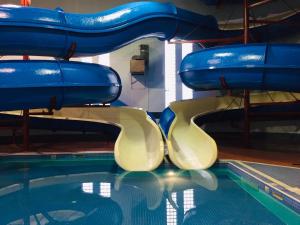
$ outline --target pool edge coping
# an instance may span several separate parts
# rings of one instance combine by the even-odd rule
[[[298,194],[287,189],[279,183],[273,182],[277,179],[272,178],[272,180],[268,179],[268,178],[272,177],[262,172],[258,173],[255,169],[250,166],[247,168],[243,162],[238,160],[228,160],[224,161],[220,161],[221,164],[225,164],[226,168],[227,168],[246,180],[257,185],[258,190],[263,192],[274,199],[275,199],[287,207],[291,209],[300,215],[300,197]]]

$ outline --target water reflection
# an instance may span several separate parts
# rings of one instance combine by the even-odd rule
[[[0,174],[0,212],[0,218],[1,224],[17,225],[15,224],[59,225],[63,224],[78,225],[90,224],[95,225],[144,225],[160,225],[225,224],[255,224],[256,220],[252,223],[239,223],[240,213],[239,207],[243,207],[243,212],[249,210],[246,204],[237,206],[233,202],[233,197],[241,198],[241,202],[247,202],[252,208],[255,203],[250,201],[248,195],[234,184],[222,171],[187,171],[172,169],[161,169],[155,172],[129,172],[107,169],[102,170],[98,167],[84,167],[74,172],[74,168],[60,167],[53,169],[47,168],[30,168],[29,170],[7,171]],[[255,214],[258,219],[268,218],[268,212]],[[237,212],[232,213],[234,208]]]

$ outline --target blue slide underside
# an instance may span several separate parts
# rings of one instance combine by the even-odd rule
[[[66,13],[60,9],[53,10],[37,8],[15,7],[0,7],[0,27],[1,31],[0,40],[0,55],[20,55],[24,54],[33,55],[44,55],[58,57],[67,57],[70,53],[70,51],[74,51],[74,56],[80,56],[93,55],[113,51],[138,39],[149,37],[154,37],[164,40],[168,40],[172,38],[192,39],[200,35],[210,35],[209,30],[216,30],[218,26],[215,18],[211,16],[204,16],[175,7],[173,4],[152,2],[136,2],[123,5],[100,13],[92,14],[76,14]]]
[[[115,71],[108,67],[95,64],[91,64],[74,62],[50,61],[15,61],[10,60],[6,61],[0,61],[0,111],[41,108],[53,108],[58,109],[64,106],[75,105],[79,105],[93,103],[101,103],[114,101],[118,98],[121,92],[121,83],[119,75]]]
[[[231,89],[267,90],[280,91],[287,91],[300,92],[300,44],[251,44],[249,45],[236,45],[221,47],[207,49],[192,53],[188,55],[183,59],[179,73],[184,84],[195,90],[208,90]]]

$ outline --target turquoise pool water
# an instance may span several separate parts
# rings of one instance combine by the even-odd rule
[[[254,186],[237,176],[228,169],[220,165],[205,171],[184,171],[165,165],[153,172],[126,172],[118,168],[110,156],[86,158],[60,157],[59,159],[34,157],[23,160],[11,158],[0,160],[0,224],[17,225],[21,224],[52,225],[56,224],[81,225],[89,224],[94,225],[183,225],[219,224],[223,225],[232,224],[236,225],[257,224],[300,224],[299,215],[258,190]]]

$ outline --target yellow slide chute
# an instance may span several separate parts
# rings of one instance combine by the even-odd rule
[[[169,156],[172,162],[178,167],[182,169],[203,169],[208,168],[213,165],[217,158],[217,146],[214,140],[193,122],[195,117],[202,113],[208,112],[212,109],[215,109],[215,98],[208,98],[203,100],[192,100],[180,101],[171,103],[170,108],[174,113],[175,117],[169,129],[168,134],[166,134],[166,141],[167,143]]]
[[[216,142],[208,134],[195,124],[194,119],[197,117],[208,113],[231,109],[242,108],[243,104],[243,98],[226,96],[224,97],[211,97],[200,99],[184,100],[171,103],[169,107],[175,115],[175,116],[166,135],[163,131],[167,143],[169,156],[172,162],[178,167],[182,169],[206,169],[213,165],[217,158],[218,152]],[[300,94],[294,93],[294,94],[282,92],[274,92],[262,93],[260,92],[251,94],[251,99],[252,103],[264,103],[272,101],[279,102],[284,102],[295,101],[295,97],[300,99]]]
[[[161,164],[164,156],[164,147],[161,133],[155,122],[149,117],[145,111],[136,108],[122,107],[111,107],[107,108],[66,108],[55,112],[54,116],[65,117],[72,119],[89,120],[115,124],[121,128],[121,131],[115,144],[114,151],[115,159],[119,166],[128,171],[148,171],[153,170]]]
[[[89,121],[93,122],[106,123],[115,125],[121,128],[121,130],[116,141],[114,148],[114,153],[117,164],[125,170],[130,171],[150,171],[155,169],[162,163],[164,156],[164,144],[160,130],[156,123],[149,117],[145,111],[136,108],[122,107],[109,107],[98,108],[84,107],[80,108],[64,108],[58,111],[54,111],[54,116],[34,116],[38,117],[69,120]],[[20,112],[6,112],[9,114],[15,114],[20,115]]]
[[[114,147],[114,151],[115,159],[119,166],[128,171],[150,171],[155,169],[162,163],[164,156],[164,145],[160,129],[154,121],[149,117],[145,111],[140,109],[127,107],[109,107],[105,108],[87,107],[71,107],[69,108],[64,108],[58,111],[54,111],[54,115],[50,116],[33,116],[37,117],[68,120],[88,121],[111,124],[115,125],[121,128],[120,132]],[[217,158],[217,146],[214,140],[199,127],[195,124],[194,119],[198,116],[217,111],[231,109],[242,108],[243,102],[241,98],[225,96],[227,97],[210,97],[201,99],[187,100],[175,102],[171,103],[169,108],[174,112],[175,116],[169,128],[168,132],[165,136],[168,149],[168,153],[172,162],[178,167],[182,169],[195,170],[208,168],[213,165]],[[252,103],[256,103],[270,102],[270,99],[275,102],[286,102],[293,101],[300,98],[300,94],[294,93],[270,92],[268,93],[253,93],[251,96]],[[8,114],[21,115],[19,110],[12,112],[4,112]]]

